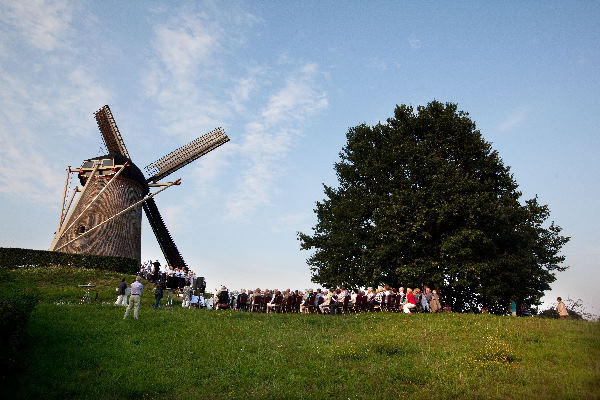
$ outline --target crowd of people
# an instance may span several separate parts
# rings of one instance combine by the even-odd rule
[[[304,291],[287,289],[284,291],[264,289],[230,291],[224,286],[214,291],[215,295],[205,294],[205,283],[203,278],[196,277],[193,271],[179,269],[168,266],[163,266],[157,261],[148,260],[142,264],[138,275],[154,284],[155,301],[153,307],[158,308],[166,291],[182,298],[182,308],[227,309],[254,312],[330,313],[328,314],[368,311],[395,311],[407,313],[451,311],[448,306],[442,307],[439,294],[426,286],[414,289],[401,287],[396,290],[388,286],[349,291],[343,288],[331,289],[305,289]],[[127,290],[123,280],[117,290],[119,296],[114,305],[127,305]],[[172,301],[168,294],[166,305],[171,305]]]
[[[224,286],[217,290],[214,297],[204,299],[200,296],[195,296],[190,287],[186,285],[182,292],[183,301],[181,306],[202,308],[227,309],[254,312],[320,313],[327,314],[373,311],[395,311],[409,314],[415,312],[432,312],[449,311],[449,307],[442,307],[439,294],[427,287],[411,289],[400,288],[396,290],[388,286],[375,288],[369,288],[365,291],[356,289],[351,291],[341,288],[329,290],[325,289],[305,289],[304,291],[287,289],[283,291],[265,289],[230,291]]]
[[[439,294],[426,286],[422,288],[405,289],[401,287],[396,290],[388,286],[349,291],[343,288],[331,289],[305,289],[304,291],[288,289],[284,291],[265,289],[230,291],[224,286],[217,290],[214,296],[205,294],[205,281],[195,276],[194,272],[161,265],[158,261],[149,260],[142,264],[138,275],[155,284],[154,291],[155,298],[154,307],[158,308],[165,291],[170,290],[182,298],[182,306],[191,308],[228,309],[255,312],[289,312],[306,313],[310,312],[335,314],[337,312],[384,311],[401,311],[409,314],[413,312],[437,312],[442,311]],[[120,296],[115,304],[123,304],[123,297],[119,291]],[[449,307],[445,306],[445,311],[449,311]]]
[[[148,260],[141,265],[138,275],[151,282],[162,282],[164,288],[173,289],[177,288],[182,289],[186,284],[186,282],[193,282],[195,283],[198,278],[192,270],[187,269],[187,270],[176,268],[166,265],[162,266],[158,260],[154,261]]]
[[[158,308],[166,291],[168,295],[166,305],[172,305],[171,295],[182,298],[182,307],[186,308],[227,309],[254,312],[323,313],[328,314],[369,311],[396,311],[408,313],[450,311],[449,307],[442,308],[439,295],[436,290],[431,290],[426,286],[422,289],[400,288],[396,290],[388,286],[375,288],[369,288],[365,291],[356,289],[349,291],[343,288],[329,290],[325,289],[285,290],[284,291],[265,289],[230,291],[224,286],[216,290],[214,295],[205,293],[204,281],[200,282],[192,273],[185,276],[178,276],[176,270],[167,269],[157,275],[144,266],[137,277],[144,278],[154,285],[154,309]],[[131,291],[124,279],[118,284],[116,305],[128,306],[127,298]]]
[[[163,297],[167,293],[166,307],[172,305],[171,295],[182,298],[182,308],[226,309],[253,312],[319,313],[332,315],[338,313],[385,311],[410,313],[419,312],[448,312],[452,310],[446,303],[442,306],[439,293],[426,286],[419,288],[392,288],[388,286],[375,288],[347,290],[345,288],[292,290],[264,289],[230,291],[224,286],[215,290],[215,294],[205,293],[206,286],[203,277],[196,277],[193,271],[177,269],[169,266],[163,266],[157,261],[150,260],[142,264],[138,276],[154,284],[154,309],[158,308]],[[132,291],[122,279],[117,288],[117,299],[114,305],[131,306],[127,300]],[[560,298],[558,310],[561,318],[565,318],[566,310]],[[521,305],[521,315],[530,315],[527,306]],[[511,300],[511,314],[516,315],[516,301]],[[135,308],[136,316],[138,303]]]

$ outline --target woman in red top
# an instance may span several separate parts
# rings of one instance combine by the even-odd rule
[[[407,288],[407,291],[406,300],[404,304],[403,309],[405,313],[410,314],[411,312],[410,310],[416,307],[416,301],[411,288]]]

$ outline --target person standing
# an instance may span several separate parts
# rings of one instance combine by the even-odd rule
[[[423,307],[426,312],[434,312],[431,309],[430,305],[433,298],[433,296],[429,287],[425,286],[424,288],[424,292],[422,302],[424,302]]]
[[[558,303],[557,307],[557,311],[559,315],[560,319],[565,319],[568,317],[568,313],[565,305],[562,301],[561,297],[558,297],[557,299]]]
[[[126,297],[126,293],[127,285],[124,278],[123,277],[121,281],[118,285],[117,290],[118,297],[115,303],[113,304],[116,306],[126,306],[127,304]]]
[[[183,296],[182,307],[185,308],[189,308],[192,294],[192,289],[189,282],[190,281],[186,281],[186,284],[183,289]]]
[[[153,270],[153,279],[154,281],[158,281],[159,277],[160,267],[161,266],[158,260],[156,260],[153,264],[152,262]]]
[[[514,298],[512,299],[511,300],[511,305],[510,303],[511,311],[511,316],[517,317],[517,306]]]
[[[140,303],[140,299],[143,288],[143,286],[140,282],[141,278],[138,274],[136,277],[136,281],[131,284],[131,293],[129,299],[129,303],[124,315],[123,319],[126,319],[132,308],[134,309],[134,319],[138,319],[138,311]]]
[[[158,309],[159,305],[161,298],[162,300],[164,287],[163,286],[163,282],[159,280],[156,284],[155,287],[154,293],[155,297],[155,302],[153,306],[154,309]]]
[[[430,303],[430,312],[435,313],[441,310],[441,305],[440,301],[439,296],[435,288],[432,292],[432,297]]]

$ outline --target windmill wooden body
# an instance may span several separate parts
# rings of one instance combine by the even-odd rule
[[[49,250],[70,253],[120,256],[141,260],[141,238],[142,208],[145,213],[168,264],[176,268],[188,268],[176,246],[160,214],[153,197],[169,187],[180,184],[180,180],[162,183],[158,182],[172,173],[230,140],[220,127],[170,153],[145,168],[147,176],[132,162],[109,107],[104,106],[94,114],[108,152],[106,155],[85,160],[79,169],[68,168],[60,214],[58,227]],[[83,189],[75,188],[67,204],[65,204],[70,173],[77,173]],[[150,194],[150,188],[161,187],[158,191]]]

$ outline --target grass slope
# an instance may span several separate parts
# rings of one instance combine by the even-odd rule
[[[114,289],[121,276],[95,271],[57,269],[11,271],[12,276],[41,288],[44,300],[32,314],[28,327],[26,347],[21,355],[16,377],[5,382],[5,391],[11,398],[168,399],[295,399],[443,398],[555,399],[600,397],[600,324],[587,322],[458,314],[430,314],[412,315],[381,313],[335,316],[270,314],[174,309],[153,310],[150,306],[153,298],[148,284],[142,298],[139,320],[122,320],[124,309],[112,306]],[[98,285],[98,300],[92,305],[77,304],[82,291],[75,285],[90,282]]]

